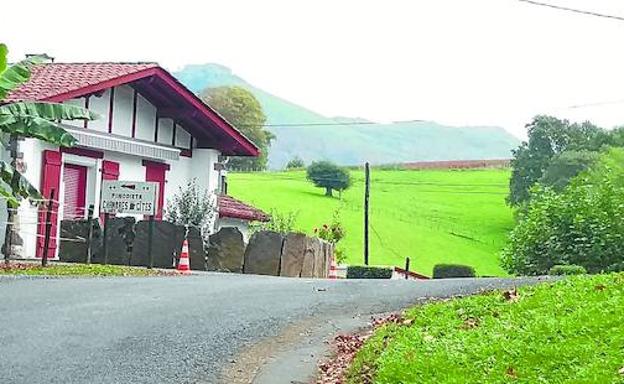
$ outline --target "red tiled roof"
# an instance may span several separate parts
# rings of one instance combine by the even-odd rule
[[[46,100],[50,98],[124,76],[130,75],[144,70],[158,67],[157,63],[48,63],[33,66],[31,77],[29,81],[10,93],[4,101],[9,102],[28,100]]]
[[[269,215],[258,209],[242,202],[227,195],[218,195],[218,208],[220,217],[224,217],[233,218],[251,221],[261,221],[265,222],[270,220]]]

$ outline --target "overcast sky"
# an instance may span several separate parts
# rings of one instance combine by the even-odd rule
[[[360,0],[166,1],[110,0],[104,1],[30,0],[26,15],[23,4],[13,1],[3,5],[0,39],[9,45],[12,60],[20,59],[27,52],[47,52],[59,61],[156,61],[171,71],[191,63],[221,63],[259,87],[325,115],[357,116],[379,121],[428,119],[450,124],[501,125],[522,138],[525,124],[536,113],[549,113],[575,120],[588,119],[607,127],[624,123],[624,22],[582,15],[529,5],[515,0]],[[542,0],[555,4],[624,16],[624,0]],[[575,108],[571,106],[606,102],[614,103]]]

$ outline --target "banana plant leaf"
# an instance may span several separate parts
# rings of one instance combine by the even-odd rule
[[[23,137],[34,138],[65,147],[70,147],[76,144],[77,140],[58,123],[37,117],[27,116],[20,116],[4,115],[0,114],[0,130],[7,133],[19,135]]]
[[[6,45],[2,43],[0,43],[0,74],[4,72],[6,69],[7,65],[7,61],[8,49]]]
[[[8,204],[15,208],[13,205],[19,205],[19,198],[27,198],[33,200],[43,200],[43,196],[39,192],[26,178],[9,164],[3,161],[0,161],[0,179],[11,189],[11,193],[7,191],[4,185],[0,187],[0,195],[7,199]],[[13,179],[14,175],[18,175],[14,181]]]
[[[3,71],[0,72],[0,100],[4,99],[11,90],[15,89],[30,79],[32,66],[43,62],[43,58],[35,56],[33,56],[19,62],[10,66]],[[6,53],[5,56],[5,61],[6,59]]]
[[[55,121],[60,120],[95,120],[100,116],[80,106],[67,104],[40,102],[18,102],[0,106],[0,115],[12,115],[37,117]]]

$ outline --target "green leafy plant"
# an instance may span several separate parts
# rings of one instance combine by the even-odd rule
[[[211,197],[206,188],[201,187],[198,183],[196,178],[192,178],[184,187],[181,186],[174,196],[168,203],[164,216],[166,220],[175,224],[196,228],[200,230],[205,244],[211,232],[216,215],[216,206],[214,198]]]
[[[331,224],[326,224],[314,229],[314,234],[321,239],[329,242],[334,245],[334,257],[339,264],[344,262],[346,259],[346,255],[343,250],[344,249],[338,247],[338,243],[346,236],[346,230],[341,221],[340,216],[340,210],[338,209],[333,212]]]
[[[270,221],[262,223],[258,222],[250,224],[250,232],[252,233],[260,231],[271,231],[285,234],[296,231],[296,226],[298,214],[298,211],[293,211],[281,212],[274,208],[269,209]]]
[[[475,277],[476,275],[474,268],[470,266],[457,264],[436,264],[433,269],[433,279],[456,278]]]
[[[615,148],[602,155],[599,162],[588,171],[580,174],[561,193],[557,193],[551,188],[533,187],[531,201],[517,226],[511,231],[508,245],[501,254],[502,266],[512,273],[523,275],[537,275],[546,274],[554,265],[581,265],[590,273],[598,273],[608,270],[612,265],[624,262],[624,163],[624,149]]]
[[[307,169],[307,179],[313,182],[315,186],[325,188],[326,192],[325,195],[330,197],[333,196],[333,190],[337,190],[341,192],[351,186],[352,182],[349,172],[347,170],[327,161],[319,161],[317,162],[313,162]]]
[[[387,267],[363,266],[347,266],[347,279],[390,279],[392,275],[392,269]]]
[[[556,265],[549,269],[549,275],[578,275],[587,274],[587,270],[583,266],[575,265]]]
[[[59,122],[63,120],[91,120],[96,119],[97,115],[83,108],[77,106],[42,102],[15,102],[0,105],[0,140],[9,151],[12,160],[10,164],[4,162],[0,162],[0,195],[7,200],[7,223],[5,233],[4,255],[7,261],[12,251],[12,227],[16,219],[15,210],[23,199],[29,199],[40,202],[43,198],[37,189],[16,169],[19,144],[19,140],[23,138],[35,138],[58,146],[69,147],[75,145],[77,141]],[[30,57],[10,66],[6,65],[8,50],[5,44],[0,44],[0,104],[11,92],[30,79],[31,71],[34,66],[43,62],[43,58],[35,57]]]

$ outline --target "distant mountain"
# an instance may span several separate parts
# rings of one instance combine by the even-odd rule
[[[255,87],[233,73],[229,68],[216,64],[188,65],[174,75],[192,91],[199,92],[207,87],[239,85],[251,91],[260,102],[267,117],[267,128],[278,137],[272,144],[269,155],[269,167],[273,169],[282,168],[292,157],[299,156],[307,163],[314,160],[327,159],[343,165],[357,165],[367,161],[378,164],[433,160],[469,160],[510,158],[510,151],[520,143],[518,139],[500,127],[478,126],[452,127],[428,121],[412,121],[387,124],[376,124],[361,118],[345,117],[329,118]]]

